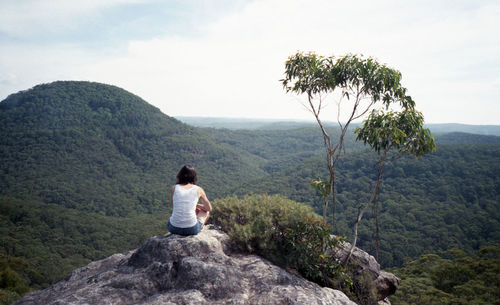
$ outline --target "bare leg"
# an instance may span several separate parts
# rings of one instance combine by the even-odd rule
[[[197,217],[204,226],[205,224],[209,218],[210,214],[210,212],[205,211],[201,205],[197,205],[196,208],[196,215]]]
[[[200,209],[197,213],[196,215],[197,217],[201,222],[204,226],[207,221],[210,215],[210,212],[205,211]]]

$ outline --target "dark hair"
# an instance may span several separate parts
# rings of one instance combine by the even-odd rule
[[[179,172],[176,177],[177,179],[177,184],[187,184],[189,183],[196,184],[197,180],[197,174],[193,166],[189,165],[184,165]]]

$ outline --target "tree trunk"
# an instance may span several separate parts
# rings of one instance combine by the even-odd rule
[[[333,156],[333,153],[330,149],[329,154],[329,162],[328,167],[330,176],[329,179],[330,184],[329,187],[329,194],[331,195],[332,201],[332,211],[333,209],[332,218],[332,228],[335,228],[335,172]],[[326,219],[325,217],[325,221],[326,223]]]
[[[364,206],[362,210],[358,210],[358,214],[354,226],[354,236],[352,244],[349,253],[346,257],[344,261],[344,265],[347,265],[348,262],[353,253],[356,246],[358,234],[358,229],[359,223],[363,216],[366,211],[375,200],[381,183],[384,164],[387,152],[385,151],[383,155],[379,161],[379,168],[377,181],[375,186],[373,190],[369,201],[366,206]]]
[[[379,232],[378,213],[378,202],[375,198],[375,202],[373,206],[374,219],[375,231],[375,245],[376,253],[375,251],[376,256],[375,257],[378,262],[379,256]]]

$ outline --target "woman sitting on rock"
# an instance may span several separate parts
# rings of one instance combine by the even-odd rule
[[[170,233],[182,235],[195,235],[199,233],[209,217],[212,208],[211,204],[202,188],[196,185],[197,179],[195,168],[189,165],[184,165],[177,175],[176,185],[171,188],[173,211],[168,224],[168,229]]]

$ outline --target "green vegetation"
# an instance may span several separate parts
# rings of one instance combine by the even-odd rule
[[[239,199],[235,197],[220,199],[214,202],[213,221],[227,233],[241,250],[261,255],[276,264],[286,269],[298,272],[308,279],[328,287],[349,287],[345,282],[349,280],[343,271],[341,263],[334,259],[331,254],[340,240],[331,236],[329,226],[323,223],[318,215],[313,212],[311,208],[299,203],[289,200],[277,195],[272,196],[262,195],[253,195]]]
[[[29,265],[25,260],[18,258],[0,259],[0,304],[9,304],[33,288],[42,288],[43,279],[41,275],[33,269],[29,267]]]
[[[500,244],[500,176],[500,145],[496,145],[500,137],[488,136],[476,136],[474,140],[469,134],[456,133],[451,135],[436,135],[437,151],[417,159],[409,156],[398,159],[386,166],[380,195],[378,196],[380,233],[380,262],[383,267],[400,266],[406,261],[425,253],[440,253],[454,247],[461,249],[470,254],[481,247]],[[235,192],[238,196],[250,193],[280,194],[295,201],[312,206],[317,213],[321,213],[321,203],[310,182],[327,175],[322,154],[321,132],[313,127],[300,129],[247,131],[243,130],[207,129],[220,144],[227,144],[258,156],[263,161],[259,164],[269,175],[243,184]],[[377,156],[363,149],[362,143],[355,143],[353,134],[349,133],[346,139],[346,152],[340,158],[338,172],[338,189],[337,222],[334,229],[338,235],[352,236],[352,225],[360,206],[369,200],[369,193],[376,181]],[[375,255],[374,237],[372,233],[373,212],[369,211],[365,216],[367,221],[360,223],[359,247]],[[480,144],[473,144],[477,138],[482,139]],[[454,144],[447,144],[451,139]],[[329,126],[334,133],[334,128]]]
[[[77,267],[112,254],[136,248],[148,237],[166,232],[166,223],[170,210],[169,186],[175,182],[175,176],[180,167],[187,163],[194,164],[200,176],[200,182],[212,198],[228,194],[241,181],[258,178],[264,172],[254,164],[254,156],[236,152],[232,147],[215,143],[206,132],[187,125],[167,116],[138,97],[117,87],[87,82],[55,82],[11,95],[0,103],[0,211],[0,259],[23,259],[43,277],[41,288],[62,279]],[[8,300],[19,294],[20,290],[9,286],[1,294]],[[223,169],[232,173],[229,177]],[[29,284],[35,289],[40,286]]]
[[[0,271],[5,276],[0,292],[0,300],[8,304],[27,288],[38,289],[64,278],[72,270],[94,260],[136,248],[148,237],[166,232],[165,224],[170,212],[168,186],[174,183],[177,171],[185,163],[194,164],[199,174],[200,182],[212,200],[230,195],[241,196],[248,194],[280,194],[279,198],[270,195],[266,200],[286,201],[282,197],[311,206],[300,213],[322,212],[322,203],[311,186],[311,181],[327,175],[320,131],[312,125],[290,125],[296,129],[288,129],[281,125],[268,130],[201,129],[189,126],[165,115],[136,96],[116,87],[86,82],[55,82],[12,95],[0,103]],[[426,253],[435,253],[445,258],[449,248],[457,248],[472,256],[480,247],[500,245],[500,152],[499,137],[458,133],[437,135],[438,151],[420,158],[404,157],[386,165],[378,199],[380,234],[380,262],[383,267],[399,266]],[[367,201],[376,179],[377,156],[363,148],[362,143],[356,143],[354,133],[349,129],[344,140],[345,150],[338,163],[337,216],[334,230],[338,235],[351,236],[353,223],[360,206]],[[359,228],[359,246],[370,253],[375,251],[372,224],[374,213],[368,210]],[[337,137],[341,131],[335,126],[327,125],[328,133]],[[307,231],[308,222],[297,222],[297,232]],[[310,239],[305,235],[295,236],[289,232],[289,239]],[[259,243],[248,242],[251,249],[258,249]],[[292,253],[298,249],[286,248]]]
[[[377,179],[369,200],[363,207],[359,209],[354,226],[354,235],[349,256],[353,253],[357,240],[359,223],[365,213],[371,205],[372,207],[375,223],[375,227],[374,231],[376,248],[376,258],[378,261],[379,255],[379,237],[378,212],[377,198],[379,194],[385,165],[395,158],[405,155],[411,155],[418,157],[436,150],[435,142],[428,129],[423,129],[423,116],[416,109],[410,108],[398,112],[388,111],[372,111],[368,118],[364,122],[362,127],[356,129],[357,140],[362,140],[372,148],[379,155],[378,162],[378,170]]]
[[[216,196],[228,194],[239,181],[257,177],[263,172],[250,163],[244,154],[236,154],[233,149],[216,144],[202,131],[184,124],[163,114],[157,109],[136,96],[116,87],[86,82],[58,82],[39,86],[27,91],[12,95],[0,103],[0,186],[0,194],[29,200],[36,198],[45,203],[52,203],[74,209],[114,216],[126,216],[131,213],[150,213],[165,209],[164,198],[168,198],[167,186],[174,182],[175,174],[184,163],[194,164],[204,180],[199,181]],[[228,179],[221,168],[232,172],[232,179]]]
[[[211,129],[205,129],[219,145],[229,145],[240,152],[250,154],[256,157],[257,165],[261,168],[268,174],[272,174],[279,171],[296,165],[306,161],[314,156],[320,156],[324,151],[321,132],[313,124],[303,128],[259,130],[245,130]],[[363,144],[355,141],[354,136],[350,133],[348,137],[344,140],[344,148],[348,151],[362,149]],[[338,129],[333,125],[324,126],[332,137],[337,137],[340,133]]]
[[[403,157],[387,165],[378,200],[380,207],[379,215],[380,235],[380,262],[383,267],[400,266],[407,260],[425,253],[438,253],[454,247],[461,249],[469,253],[483,246],[499,244],[500,238],[500,194],[499,190],[500,180],[500,145],[472,146],[467,145],[453,146],[441,145],[436,152],[420,158],[416,160],[412,157]],[[337,220],[335,231],[338,235],[352,236],[352,224],[358,212],[358,207],[369,200],[369,193],[376,181],[376,155],[367,151],[358,151],[345,154],[339,164]],[[273,173],[268,177],[247,184],[238,190],[238,194],[246,194],[248,188],[256,193],[281,194],[295,201],[306,203],[314,208],[317,213],[322,212],[322,205],[315,192],[310,186],[310,182],[322,174],[326,175],[323,158],[317,156]],[[375,247],[372,232],[373,213],[369,210],[365,216],[367,221],[359,223],[359,247],[374,254]]]
[[[335,248],[337,240],[330,238],[330,231],[327,225],[320,222],[319,216],[306,206],[279,196],[253,195],[239,199],[235,197],[220,199],[214,202],[213,221],[232,237],[240,249],[259,254],[285,268],[295,269],[309,278],[324,285],[330,284],[328,279],[338,277],[341,272],[340,265],[331,264],[327,251]]]
[[[345,137],[351,123],[363,117],[369,110],[383,106],[386,110],[396,104],[402,108],[403,113],[419,113],[414,109],[415,103],[406,93],[407,89],[401,85],[401,73],[373,59],[357,55],[347,55],[340,58],[319,56],[314,53],[306,54],[299,52],[288,58],[285,64],[285,77],[281,81],[286,92],[306,95],[308,102],[303,104],[313,115],[322,133],[328,169],[328,188],[324,188],[323,203],[323,221],[327,221],[327,209],[330,199],[332,203],[332,223],[335,224],[336,185],[336,176],[337,162],[342,152]],[[373,146],[373,140],[380,137],[380,129],[388,129],[387,125],[392,125],[403,134],[402,130],[409,131],[413,136],[430,134],[429,130],[427,133],[415,132],[416,124],[408,124],[408,121],[400,118],[416,117],[414,115],[405,115],[396,120],[392,120],[390,124],[379,124],[377,129],[369,128],[370,124],[364,124],[359,130],[365,133],[362,137],[365,142]],[[332,138],[326,129],[321,114],[327,104],[324,98],[329,95],[335,96],[338,109],[336,115],[340,130],[340,136]],[[361,212],[355,223],[353,248],[355,247],[357,238],[357,225],[362,216]],[[341,123],[340,118],[346,107],[348,115]],[[422,118],[418,128],[422,129],[423,117]],[[381,121],[386,121],[389,116],[386,115]],[[378,113],[373,110],[371,118]],[[376,195],[379,184],[373,191]],[[396,126],[401,122],[405,126]],[[416,143],[425,142],[419,139]],[[418,145],[424,147],[430,145]],[[432,138],[432,147],[434,143]]]
[[[166,232],[165,223],[166,214],[144,215],[136,215],[125,218],[117,217],[112,217],[70,209],[56,205],[37,202],[26,203],[17,199],[1,198],[0,203],[0,222],[2,233],[2,257],[8,258],[21,257],[29,261],[30,266],[43,275],[44,280],[43,284],[52,283],[68,275],[75,267],[84,265],[94,260],[135,248],[148,238],[160,232]]]
[[[463,251],[456,249],[449,250],[441,257],[434,254],[426,254],[415,260],[407,262],[402,268],[391,270],[396,274],[401,277],[402,281],[400,286],[395,295],[390,297],[391,303],[395,305],[410,305],[428,304],[459,305],[500,304],[500,246],[489,246],[481,249],[468,257]]]
[[[484,135],[473,134],[467,133],[451,132],[453,133],[449,133],[442,135],[438,136],[438,140],[440,144],[456,144],[458,145],[466,143],[469,144],[481,145],[486,144],[500,144],[500,136]]]
[[[368,273],[358,274],[359,270],[353,261],[344,267],[342,263],[333,257],[333,251],[344,238],[331,235],[331,227],[324,223],[319,215],[313,212],[311,208],[278,195],[251,195],[240,198],[232,196],[214,201],[213,222],[227,232],[237,247],[242,251],[258,254],[290,272],[300,274],[305,278],[324,286],[342,290],[352,300],[360,304],[375,304],[378,298],[376,288],[372,278]]]

